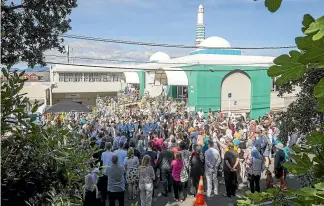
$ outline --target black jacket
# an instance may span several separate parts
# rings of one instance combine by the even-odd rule
[[[171,170],[171,163],[174,158],[174,153],[170,150],[163,150],[160,154],[158,158],[158,165],[161,170]]]

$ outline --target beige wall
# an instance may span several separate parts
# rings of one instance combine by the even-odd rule
[[[117,94],[117,92],[103,92],[95,93],[97,92],[93,92],[89,93],[53,93],[53,105],[54,105],[61,102],[71,102],[69,101],[81,102],[90,106],[95,106],[96,102],[96,99],[98,95],[101,97],[116,96]],[[69,98],[70,95],[71,97],[71,94],[77,95],[80,97],[73,98]]]
[[[239,110],[241,111],[248,112],[250,111],[251,97],[251,82],[249,78],[249,77],[244,74],[239,72],[236,72],[225,78],[222,84],[221,97],[221,110],[224,111],[228,111],[229,108],[228,93],[232,93],[232,95],[230,103],[230,107],[231,111]]]
[[[286,109],[289,105],[291,103],[297,99],[296,95],[300,90],[301,89],[297,87],[291,94],[286,94],[282,96],[284,97],[279,97],[277,96],[279,92],[271,92],[271,102],[270,104],[271,110],[277,111],[275,110],[282,110]]]
[[[35,84],[27,86],[25,85],[22,89],[20,93],[22,94],[26,93],[26,96],[31,100],[35,100],[35,99],[39,100],[43,100],[44,101],[46,97],[46,92],[44,91],[48,88],[42,84],[36,83]]]
[[[57,82],[56,84],[56,88],[53,89],[53,93],[73,93],[84,92],[82,93],[89,92],[116,92],[122,89],[126,86],[126,84],[119,82]]]

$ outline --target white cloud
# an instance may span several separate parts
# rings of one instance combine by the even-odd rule
[[[166,53],[172,57],[177,57],[186,55],[190,50],[177,48],[172,48],[150,47],[146,46],[122,45],[107,43],[96,42],[88,41],[84,41],[71,41],[67,43],[70,49],[70,63],[94,64],[98,64],[119,63],[117,62],[113,62],[108,60],[138,61],[141,62],[145,62],[149,61],[150,56],[156,52],[161,51]],[[51,50],[46,52],[46,62],[68,63],[67,53],[62,54],[57,51]],[[90,59],[79,59],[76,57],[85,57]],[[124,62],[118,62],[122,63],[128,64]],[[103,59],[101,60],[95,60],[97,59]]]

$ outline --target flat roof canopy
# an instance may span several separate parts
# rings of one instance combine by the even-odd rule
[[[138,73],[136,72],[124,72],[125,77],[126,81],[126,83],[137,84],[139,84],[140,83]]]
[[[188,86],[188,79],[185,71],[184,71],[180,68],[163,68],[161,69],[156,71],[155,74],[155,80],[159,82],[163,85],[182,86]]]

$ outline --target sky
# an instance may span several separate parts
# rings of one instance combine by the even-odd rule
[[[204,6],[205,12],[206,37],[219,36],[229,41],[231,46],[238,47],[290,46],[295,45],[294,38],[301,35],[302,19],[304,14],[308,13],[317,18],[323,15],[324,0],[284,0],[280,9],[275,13],[270,13],[264,5],[264,0],[195,0],[191,1],[183,0],[78,0],[78,7],[73,10],[70,16],[72,29],[66,34],[115,39],[175,44],[193,45],[195,40],[195,29],[197,18],[197,9],[200,3]],[[185,49],[174,49],[158,47],[137,46],[87,41],[71,39],[66,39],[64,44],[68,45],[71,49],[71,56],[112,59],[147,61],[154,52],[160,51],[165,52],[172,57],[184,56],[191,50]],[[244,50],[242,54],[251,55],[264,55],[277,56],[289,50]],[[110,63],[106,61],[80,60],[73,59],[73,62],[95,64]],[[47,57],[47,61],[67,62],[67,58]],[[53,51],[47,51],[47,55],[63,55]],[[23,67],[24,63],[17,66]]]

